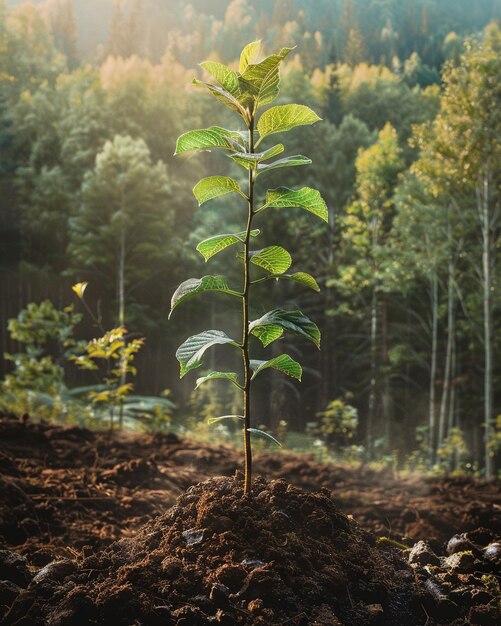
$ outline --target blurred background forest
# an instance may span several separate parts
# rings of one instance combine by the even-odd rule
[[[242,231],[243,209],[226,199],[198,208],[190,190],[201,176],[215,174],[241,175],[223,153],[173,158],[176,137],[187,130],[215,125],[231,128],[237,119],[189,83],[202,72],[196,63],[209,58],[233,64],[246,43],[261,38],[268,54],[290,44],[298,47],[284,64],[280,103],[295,102],[311,106],[324,120],[287,136],[288,151],[312,157],[313,166],[269,174],[267,186],[308,184],[320,190],[330,209],[328,227],[295,212],[269,211],[260,225],[266,244],[283,244],[291,251],[295,265],[319,278],[320,295],[284,281],[254,293],[252,307],[256,315],[284,302],[300,309],[317,323],[322,333],[322,350],[285,338],[289,355],[299,354],[306,367],[301,385],[276,374],[256,383],[255,417],[273,434],[300,433],[298,438],[328,449],[342,447],[352,458],[405,464],[409,467],[477,470],[490,477],[495,473],[501,437],[501,332],[499,278],[501,158],[501,0],[168,0],[44,0],[36,3],[0,0],[0,369],[3,409],[22,411],[36,403],[36,392],[59,398],[55,411],[72,413],[67,392],[94,381],[67,358],[80,344],[121,323],[121,310],[130,338],[146,338],[136,357],[135,393],[154,397],[169,388],[173,420],[197,426],[205,418],[228,412],[236,401],[233,392],[217,381],[192,394],[193,379],[180,381],[175,349],[188,335],[209,328],[231,328],[236,316],[223,297],[206,295],[167,322],[171,296],[180,281],[207,273],[194,245],[215,233]],[[215,258],[210,272],[232,274],[230,251]],[[99,326],[70,287],[79,281],[88,281],[85,299]],[[57,330],[34,333],[44,316]],[[220,366],[228,356],[222,347],[214,356]],[[48,300],[45,310],[26,306]],[[125,300],[120,304],[120,276]]]

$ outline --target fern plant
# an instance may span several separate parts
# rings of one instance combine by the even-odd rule
[[[250,335],[255,337],[266,347],[286,331],[294,333],[320,346],[319,328],[299,310],[274,309],[256,319],[250,317],[250,296],[252,286],[265,280],[287,279],[318,291],[318,284],[312,276],[304,272],[287,273],[292,263],[291,255],[283,247],[275,245],[256,250],[252,247],[260,232],[254,225],[266,210],[274,208],[300,208],[327,222],[328,217],[327,207],[319,192],[309,187],[294,189],[283,187],[267,190],[264,201],[258,202],[255,193],[256,179],[275,169],[310,164],[311,160],[301,154],[272,160],[286,149],[281,142],[265,149],[262,144],[270,137],[302,125],[311,125],[321,119],[308,107],[297,103],[269,107],[257,119],[258,109],[272,103],[279,94],[279,65],[294,48],[284,48],[277,53],[258,61],[261,46],[258,40],[247,45],[241,53],[238,72],[215,61],[206,61],[200,65],[216,82],[210,83],[195,79],[194,84],[208,90],[215,98],[240,116],[246,129],[228,130],[218,126],[186,132],[178,138],[175,154],[219,148],[226,150],[229,157],[246,171],[247,183],[244,189],[237,180],[227,176],[209,176],[199,181],[192,190],[199,205],[232,192],[247,204],[247,217],[245,227],[241,232],[218,234],[198,243],[197,249],[206,261],[230,246],[240,246],[240,253],[236,255],[242,266],[242,287],[231,288],[223,275],[209,275],[184,281],[173,294],[170,315],[182,303],[193,296],[208,291],[217,291],[242,301],[242,336],[240,340],[232,338],[222,331],[212,329],[190,337],[177,349],[176,356],[180,364],[180,378],[202,365],[205,352],[213,346],[227,344],[239,350],[242,356],[242,373],[213,371],[197,380],[196,387],[215,379],[226,379],[241,390],[243,398],[242,415],[228,415],[210,420],[235,419],[242,421],[244,441],[244,493],[250,493],[252,474],[251,435],[258,435],[279,443],[268,433],[252,427],[251,412],[251,381],[270,367],[301,381],[301,365],[285,353],[268,360],[250,359]],[[255,267],[265,271],[264,276],[254,277]]]

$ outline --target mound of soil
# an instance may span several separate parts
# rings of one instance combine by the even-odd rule
[[[60,626],[87,624],[203,626],[207,624],[292,625],[355,626],[378,625],[417,626],[426,622],[427,616],[421,605],[413,569],[395,550],[379,547],[373,535],[365,531],[352,519],[337,510],[328,489],[308,493],[281,480],[256,479],[251,496],[244,496],[240,478],[213,478],[188,489],[170,510],[142,527],[134,537],[117,541],[104,550],[79,561],[63,560],[50,564],[38,573],[26,590],[19,593],[3,623]]]
[[[143,524],[167,510],[186,489],[212,475],[232,476],[241,466],[241,452],[224,446],[211,445],[180,439],[173,434],[137,434],[93,431],[83,428],[22,421],[13,416],[0,416],[0,548],[13,549],[26,557],[33,568],[40,567],[57,558],[72,558],[75,553],[88,554],[107,546],[117,539],[132,536]],[[379,536],[387,536],[410,545],[417,540],[435,540],[445,545],[452,535],[482,527],[490,529],[501,535],[501,492],[499,482],[488,483],[467,477],[451,478],[419,476],[400,477],[387,470],[317,463],[311,455],[267,452],[255,455],[255,472],[271,478],[282,478],[309,491],[324,487],[333,490],[337,508],[354,517],[361,526]]]

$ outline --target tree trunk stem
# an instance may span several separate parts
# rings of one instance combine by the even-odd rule
[[[252,167],[249,168],[248,189],[248,213],[247,224],[244,243],[244,266],[243,299],[242,349],[243,357],[244,381],[243,401],[244,429],[244,494],[250,494],[252,481],[252,461],[251,438],[250,428],[251,424],[250,413],[251,409],[250,402],[250,395],[251,377],[249,353],[249,299],[250,283],[249,260],[249,246],[254,206],[254,191],[255,173]],[[254,139],[253,132],[254,123],[252,119],[249,126],[249,154],[254,153]]]

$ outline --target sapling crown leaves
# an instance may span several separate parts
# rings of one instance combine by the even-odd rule
[[[238,182],[231,178],[226,176],[211,176],[201,179],[194,188],[193,192],[199,204],[199,206],[208,201],[215,198],[229,193],[236,192],[246,198]]]
[[[196,246],[196,250],[203,256],[206,262],[213,256],[230,246],[239,243],[244,244],[246,233],[244,230],[243,232],[231,234],[222,234],[211,237],[202,241]],[[257,229],[255,229],[250,232],[250,237],[256,237],[261,232]]]
[[[250,366],[253,371],[252,379],[254,379],[259,373],[268,368],[272,368],[282,372],[300,381],[302,376],[302,366],[288,355],[284,354],[269,360],[250,360]]]
[[[284,273],[288,270],[292,263],[291,255],[282,246],[270,246],[261,250],[251,252],[249,256],[249,261],[253,264],[275,275],[279,275]]]
[[[228,287],[226,280],[223,276],[205,276],[199,279],[193,278],[182,282],[172,296],[171,305],[171,311],[169,315],[169,320],[176,307],[187,299],[202,292],[215,291],[238,297],[242,297],[242,295]]]
[[[244,152],[238,152],[229,155],[233,160],[247,169],[252,169],[256,164],[260,165],[264,161],[275,156],[282,153],[285,149],[283,144],[278,144],[262,152],[254,153],[252,154]]]
[[[257,177],[266,172],[280,168],[309,165],[312,159],[301,154],[272,159],[286,151],[283,142],[258,151],[262,141],[273,135],[318,122],[321,118],[307,106],[296,104],[272,106],[257,117],[258,109],[273,102],[280,92],[280,64],[294,49],[284,47],[276,54],[260,59],[261,44],[257,41],[246,45],[240,56],[238,71],[215,61],[201,63],[202,68],[216,83],[193,79],[195,84],[208,90],[214,97],[239,115],[245,127],[230,130],[217,126],[185,132],[176,143],[176,154],[219,148],[227,151],[227,156],[246,171],[248,183],[245,191],[237,180],[223,174],[205,177],[195,185],[193,192],[200,205],[230,193],[238,194],[237,202],[247,205],[246,229],[241,232],[216,234],[200,242],[196,248],[206,262],[230,246],[239,246],[236,257],[242,268],[242,289],[230,289],[224,276],[206,276],[189,279],[180,285],[172,297],[171,313],[188,298],[207,291],[217,291],[240,298],[242,302],[242,340],[236,341],[220,330],[208,330],[186,339],[176,352],[182,378],[192,370],[202,366],[205,352],[210,348],[226,344],[240,351],[242,358],[242,375],[236,372],[210,371],[197,379],[196,387],[216,379],[227,380],[242,391],[243,414],[210,418],[209,423],[230,419],[242,420],[243,426],[245,462],[245,494],[250,493],[252,470],[251,435],[264,437],[276,445],[281,445],[270,433],[251,427],[251,381],[269,368],[301,381],[302,366],[285,353],[270,359],[250,359],[250,336],[257,337],[264,348],[288,331],[311,342],[318,348],[320,344],[320,332],[316,324],[298,310],[275,309],[254,320],[250,320],[251,293],[253,285],[272,279],[286,279],[316,291],[320,289],[315,279],[306,272],[298,271],[287,273],[292,263],[291,255],[279,244],[252,250],[251,243],[261,232],[252,226],[255,216],[268,208],[303,209],[324,221],[328,222],[328,209],[318,190],[306,187],[297,190],[281,187],[267,191],[262,205],[255,203],[255,184]]]
[[[193,79],[193,84],[207,89],[221,102],[226,106],[241,115],[244,119],[248,120],[248,112],[232,94],[222,87],[201,81],[197,79]]]
[[[289,167],[295,167],[299,166],[308,165],[312,163],[311,159],[303,155],[293,155],[274,161],[270,163],[258,163],[256,170],[256,174],[257,176],[265,172],[280,168]]]
[[[321,119],[313,110],[304,105],[292,104],[273,106],[262,114],[257,124],[257,129],[260,136],[259,142],[269,135],[288,131],[298,126],[313,124]]]
[[[313,322],[299,310],[288,311],[280,309],[276,309],[265,314],[261,317],[249,323],[249,331],[254,335],[262,342],[265,348],[273,341],[281,337],[284,331],[288,331],[298,335],[314,343],[318,349],[320,346],[320,332],[316,324]]]
[[[178,139],[176,145],[175,155],[181,154],[185,152],[207,150],[214,148],[224,148],[232,151],[239,152],[245,148],[244,140],[241,133],[214,126],[206,129],[193,130],[183,134]]]
[[[295,207],[302,208],[312,213],[324,221],[328,223],[328,210],[325,202],[318,191],[309,187],[304,187],[298,190],[293,190],[286,187],[282,187],[268,190],[266,194],[266,201],[264,205],[256,210],[256,213],[268,208],[288,208]]]
[[[242,51],[240,56],[239,63],[239,73],[243,74],[247,68],[256,58],[259,54],[261,49],[261,41],[257,40],[246,45]]]
[[[239,346],[239,344],[229,337],[223,331],[215,330],[208,330],[188,338],[178,349],[176,353],[176,357],[180,363],[181,368],[180,375],[181,379],[188,372],[201,366],[203,362],[203,356],[206,350],[213,346],[217,345],[230,344],[234,346]]]
[[[223,64],[212,61],[205,61],[200,64],[201,67],[213,76],[220,85],[222,87],[233,96],[238,99],[241,95],[241,92],[239,80],[239,74]]]
[[[225,379],[230,381],[236,386],[241,389],[244,389],[238,381],[238,374],[234,372],[221,372],[213,371],[208,374],[204,376],[197,379],[195,389],[206,382],[216,379]]]

